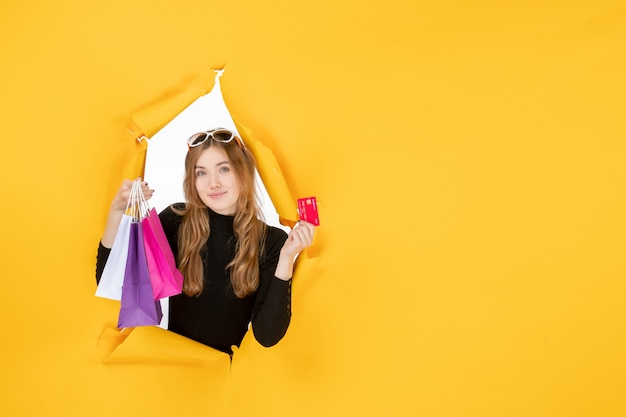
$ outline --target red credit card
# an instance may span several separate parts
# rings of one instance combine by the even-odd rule
[[[315,226],[319,226],[319,218],[317,206],[316,197],[298,198],[298,213],[301,220],[305,221],[314,225]]]

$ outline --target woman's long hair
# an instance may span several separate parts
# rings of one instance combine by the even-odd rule
[[[178,267],[184,277],[183,292],[190,297],[202,293],[204,273],[201,252],[210,234],[210,226],[207,208],[200,198],[195,185],[195,166],[202,152],[213,146],[224,149],[239,184],[239,196],[233,226],[236,239],[235,257],[228,265],[232,287],[237,297],[242,298],[257,290],[259,283],[259,256],[264,250],[263,246],[266,226],[262,220],[262,214],[257,198],[255,182],[256,165],[254,157],[247,148],[239,146],[235,140],[228,143],[222,143],[209,139],[199,146],[190,148],[185,159],[185,177],[183,186],[187,204],[183,210],[174,210],[183,216],[178,235]]]

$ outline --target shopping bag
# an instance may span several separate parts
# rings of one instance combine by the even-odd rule
[[[152,286],[150,280],[143,241],[141,223],[134,221],[130,225],[128,252],[121,299],[121,304],[118,322],[118,327],[123,328],[141,326],[158,325],[162,317],[162,312],[160,302],[154,300]]]
[[[182,293],[183,278],[182,274],[176,267],[175,259],[159,218],[154,208],[152,208],[147,216],[141,222],[149,274],[152,285],[154,298],[157,300]]]
[[[120,301],[128,253],[128,242],[131,224],[133,217],[127,215],[123,215],[112,247],[101,277],[95,295],[99,297],[107,298]]]

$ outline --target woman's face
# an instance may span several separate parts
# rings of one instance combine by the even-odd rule
[[[236,214],[237,202],[240,194],[238,178],[233,170],[229,159],[224,150],[216,146],[212,146],[202,152],[197,160],[194,172],[195,176],[195,186],[200,198],[206,206],[215,212],[224,215],[232,215]]]

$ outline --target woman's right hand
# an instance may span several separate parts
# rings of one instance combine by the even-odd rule
[[[117,192],[111,204],[111,211],[115,211],[124,213],[126,209],[128,201],[130,196],[130,192],[134,181],[125,179],[122,183]],[[142,190],[145,198],[147,200],[151,198],[154,192],[154,190],[149,187],[147,182],[143,181],[138,176],[137,180],[141,181]]]
[[[126,179],[122,183],[112,201],[109,212],[104,232],[101,241],[103,245],[108,248],[111,248],[115,239],[122,217],[125,213],[131,190],[134,181]],[[155,191],[150,188],[146,182],[142,181],[141,184],[143,193],[146,200],[150,199]],[[141,177],[136,179],[141,181]]]

